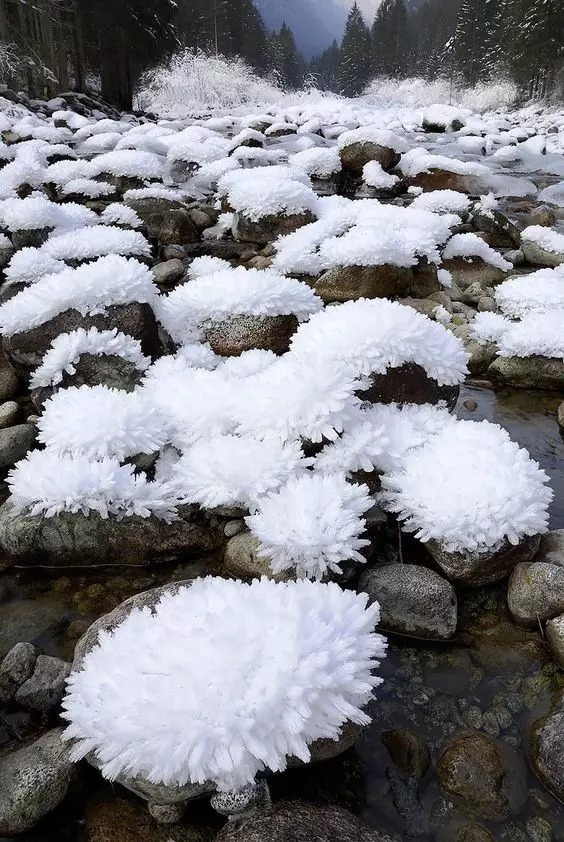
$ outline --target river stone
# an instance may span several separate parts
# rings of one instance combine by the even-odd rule
[[[53,340],[62,333],[68,333],[80,327],[85,328],[95,327],[101,330],[108,330],[113,328],[140,341],[143,351],[148,356],[159,354],[161,349],[155,316],[149,304],[133,302],[129,304],[117,305],[108,307],[105,313],[92,316],[83,316],[77,311],[71,309],[59,314],[52,319],[33,329],[2,338],[4,353],[17,371],[26,376],[40,365]]]
[[[269,350],[279,355],[289,350],[290,341],[298,326],[298,319],[293,315],[266,316],[244,315],[238,315],[226,320],[208,322],[203,327],[203,334],[205,341],[209,343],[213,351],[220,356],[237,356],[248,350],[257,349]]]
[[[508,593],[508,606],[514,620],[519,626],[531,628],[537,627],[539,623],[564,613],[564,568],[544,562],[535,561],[531,563],[522,563],[516,566],[509,582]]]
[[[560,359],[544,357],[536,355],[525,357],[497,357],[487,369],[488,378],[516,388],[564,391],[564,362]]]
[[[71,666],[68,662],[55,657],[38,655],[33,673],[19,688],[15,696],[16,702],[25,707],[45,713],[60,703],[64,693],[66,680],[70,672]]]
[[[441,190],[452,190],[468,194],[480,195],[483,191],[480,178],[475,176],[458,174],[437,168],[430,167],[427,172],[423,172],[405,179],[408,187],[413,186],[422,188],[426,192]]]
[[[564,802],[564,710],[558,710],[536,721],[532,728],[530,742],[530,757],[534,771],[548,789],[559,799]]]
[[[273,241],[278,237],[291,233],[301,227],[315,221],[314,215],[309,211],[304,211],[300,213],[285,215],[278,214],[274,215],[266,215],[256,222],[241,213],[235,212],[233,216],[232,231],[235,240],[241,242],[255,243],[263,245]]]
[[[476,285],[482,288],[496,285],[502,282],[507,276],[507,272],[489,264],[478,257],[474,257],[470,260],[460,257],[443,260],[443,268],[447,270],[451,273],[453,280],[460,289],[464,291],[470,287]]]
[[[525,255],[526,260],[533,265],[545,267],[556,267],[564,263],[564,252],[556,252],[547,250],[537,243],[522,237],[521,243],[521,247]]]
[[[44,816],[53,810],[65,797],[72,776],[73,766],[69,759],[69,746],[61,741],[62,728],[56,728],[46,733],[35,742],[0,759],[0,834],[10,835],[22,833],[30,829]]]
[[[550,531],[542,535],[541,538],[539,550],[535,558],[536,561],[542,561],[559,566],[564,567],[564,529]]]
[[[0,704],[7,704],[12,701],[18,688],[32,675],[39,652],[35,645],[25,642],[19,642],[11,649],[4,658],[0,666]]]
[[[414,276],[411,268],[401,267],[389,264],[369,266],[352,266],[334,267],[323,273],[312,285],[315,292],[322,298],[325,303],[355,301],[361,298],[400,297],[407,295]]]
[[[209,827],[184,824],[175,826],[160,826],[140,804],[114,796],[87,808],[86,819],[86,837],[89,842],[211,842],[217,831]]]
[[[279,581],[285,581],[292,577],[286,574],[273,574],[267,559],[259,555],[259,541],[249,532],[242,532],[229,539],[225,547],[223,562],[223,570],[230,575],[242,579],[252,579],[264,576]]]
[[[13,425],[16,420],[19,413],[19,404],[14,401],[6,401],[0,405],[0,429],[4,429]]]
[[[452,797],[460,799],[464,808],[484,818],[494,820],[502,820],[518,812],[525,803],[527,795],[524,766],[516,754],[486,734],[479,732],[472,732],[455,736],[447,745],[439,758],[436,769],[438,782],[442,790]]]
[[[91,512],[86,516],[80,513],[63,513],[50,518],[17,512],[9,500],[0,507],[0,548],[17,563],[26,565],[43,564],[50,566],[78,566],[124,564],[147,565],[153,562],[168,561],[177,556],[188,558],[215,552],[223,542],[221,523],[216,518],[196,509],[184,509],[179,519],[168,524],[154,516],[146,518],[132,516],[117,520],[113,518],[103,519],[97,512]]]
[[[457,622],[457,600],[455,591],[451,584],[436,572],[420,565],[404,564],[400,563],[374,567],[366,571],[360,579],[359,590],[368,593],[371,602],[378,602],[380,606],[380,620],[379,625],[382,630],[432,639],[449,639],[455,634]]]
[[[370,385],[357,393],[363,400],[375,403],[389,403],[396,402],[400,404],[408,403],[423,404],[436,404],[440,401],[445,401],[449,410],[453,410],[457,403],[460,391],[459,386],[440,386],[437,381],[428,376],[424,368],[414,363],[406,363],[402,366],[389,368],[385,374],[370,374]]]
[[[429,769],[430,763],[430,754],[428,746],[420,739],[418,735],[406,729],[383,731],[381,739],[394,763],[407,774],[417,779],[423,778]]]
[[[3,364],[0,370],[0,401],[6,401],[14,398],[17,394],[19,387],[19,380],[16,371],[3,360]]]
[[[562,402],[559,406],[557,412],[557,421],[558,425],[561,430],[564,430],[564,402]]]
[[[183,279],[186,271],[182,260],[177,258],[173,258],[165,261],[154,266],[152,270],[154,281],[158,286],[172,286]]]
[[[470,374],[476,376],[485,374],[497,356],[497,345],[492,342],[481,343],[471,339],[469,339],[464,342],[465,349],[470,356],[468,367]]]
[[[41,411],[46,400],[59,390],[73,387],[105,385],[111,388],[131,392],[141,383],[143,373],[134,363],[119,356],[111,354],[105,355],[82,354],[77,362],[73,364],[74,374],[64,372],[60,382],[53,386],[37,388],[31,391],[31,398],[36,410]]]
[[[478,554],[469,552],[448,552],[440,547],[438,543],[432,540],[426,543],[425,546],[433,558],[449,579],[456,583],[474,586],[488,585],[506,579],[518,563],[530,561],[535,555],[540,544],[540,536],[533,536],[522,539],[518,545],[514,546],[507,542],[499,549],[492,553],[486,552]]]
[[[185,205],[179,201],[171,199],[155,197],[144,197],[140,198],[125,198],[125,204],[134,210],[143,221],[155,214],[166,214],[171,211],[182,210],[186,210]]]
[[[473,213],[473,224],[476,229],[488,233],[488,244],[493,247],[516,249],[520,249],[521,231],[519,226],[512,221],[502,212],[496,209],[492,209],[486,213],[479,211]],[[507,255],[504,256],[509,259]]]
[[[199,232],[186,209],[181,209],[171,209],[161,212],[157,212],[147,215],[144,219],[144,224],[150,239],[158,241],[160,245],[183,244],[199,240]]]
[[[297,802],[282,802],[233,820],[226,825],[216,838],[216,842],[338,842],[391,842],[390,838],[363,824],[353,815],[339,807],[330,805],[316,805]]]
[[[344,146],[340,151],[340,155],[342,168],[356,176],[361,176],[365,165],[372,161],[376,161],[380,163],[384,170],[388,170],[395,166],[400,160],[400,155],[394,150],[371,141],[357,141]]]
[[[0,429],[0,468],[7,468],[12,466],[17,462],[24,458],[29,450],[33,448],[36,440],[37,432],[35,424],[26,423],[3,429]]]
[[[547,622],[545,630],[546,639],[550,647],[553,658],[560,667],[564,670],[564,613]]]

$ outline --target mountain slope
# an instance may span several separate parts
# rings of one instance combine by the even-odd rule
[[[273,29],[279,29],[284,20],[293,31],[298,48],[303,54],[308,59],[321,52],[335,40],[340,41],[342,37],[347,13],[345,8],[337,4],[336,0],[255,0],[255,4],[260,11],[268,28]]]

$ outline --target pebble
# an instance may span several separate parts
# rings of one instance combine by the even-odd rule
[[[19,386],[19,381],[16,373],[11,367],[2,367],[0,370],[0,401],[4,402],[13,398],[17,394]]]
[[[17,402],[13,401],[6,401],[0,405],[0,429],[4,429],[14,425],[19,412],[19,406]]]
[[[7,468],[12,466],[17,462],[24,458],[35,442],[37,433],[36,428],[31,424],[26,423],[4,429],[0,429],[0,468]]]

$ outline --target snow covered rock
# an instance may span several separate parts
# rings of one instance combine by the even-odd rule
[[[521,540],[517,545],[506,542],[501,548],[491,552],[478,553],[467,551],[446,551],[434,540],[427,542],[426,547],[433,559],[449,579],[456,584],[474,586],[488,585],[506,579],[518,564],[532,561],[540,545],[540,536],[532,536]]]
[[[366,126],[351,131],[345,132],[339,136],[338,146],[343,169],[348,171],[357,176],[362,175],[365,165],[372,161],[378,162],[384,170],[389,170],[399,161],[400,153],[407,151],[407,142],[390,131],[370,126]]]
[[[403,297],[407,295],[414,280],[413,269],[387,264],[370,266],[350,266],[336,267],[328,270],[318,277],[313,284],[313,289],[325,303],[353,301],[365,298],[369,299],[391,297]]]
[[[55,728],[45,734],[33,743],[18,750],[0,759],[0,833],[9,836],[30,830],[41,818],[56,808],[66,795],[73,773],[73,763],[69,760],[70,748],[61,741],[62,728]]]
[[[414,148],[402,156],[398,166],[407,183],[411,187],[418,187],[426,191],[433,191],[452,190],[470,194],[479,194],[483,192],[483,179],[490,174],[489,169],[482,165],[472,162],[465,162],[445,156],[432,154],[422,148]]]
[[[449,582],[433,570],[419,565],[409,564],[391,564],[369,568],[362,576],[359,583],[359,590],[368,593],[371,601],[377,601],[380,606],[380,628],[386,631],[432,639],[449,639],[455,634],[457,622],[457,600],[455,590]]]
[[[558,232],[544,227],[536,225],[526,228],[521,235],[521,247],[529,264],[551,267],[555,267],[564,264],[564,234]]]
[[[459,131],[465,124],[465,113],[460,109],[449,105],[441,104],[434,104],[425,109],[422,121],[422,127],[424,131],[431,133],[443,133],[446,131]]]

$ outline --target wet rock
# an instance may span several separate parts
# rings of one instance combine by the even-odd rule
[[[558,710],[534,722],[531,733],[530,752],[531,763],[535,772],[543,783],[560,801],[564,801],[564,710]]]
[[[87,515],[67,513],[48,518],[16,512],[9,501],[0,507],[0,548],[20,564],[31,565],[41,563],[53,566],[66,565],[86,566],[96,564],[129,564],[144,565],[179,556],[188,558],[213,552],[221,546],[223,538],[219,520],[198,510],[184,510],[179,519],[169,524],[153,516],[146,518],[131,516],[118,521],[112,518],[104,519],[92,511]]]
[[[512,221],[502,212],[496,209],[493,209],[487,213],[478,211],[473,214],[473,224],[476,229],[488,234],[488,244],[495,248],[503,248],[518,249],[520,245],[521,228]]]
[[[106,330],[116,327],[119,331],[139,340],[146,355],[153,356],[161,351],[156,320],[152,309],[149,304],[131,303],[108,307],[105,313],[93,316],[82,316],[77,310],[68,310],[59,314],[54,318],[31,330],[3,338],[3,348],[8,359],[21,374],[27,375],[40,365],[45,354],[54,339],[61,334],[70,332],[80,327],[87,329],[91,327]]]
[[[521,248],[525,255],[526,260],[533,265],[547,267],[555,267],[564,263],[564,252],[550,251],[544,248],[540,244],[522,237]]]
[[[470,260],[462,257],[455,257],[443,261],[443,267],[450,272],[455,283],[463,291],[472,285],[476,284],[482,288],[496,285],[502,282],[507,276],[506,272],[484,261],[478,257],[474,257]]]
[[[427,403],[436,404],[440,401],[445,401],[450,410],[454,409],[460,392],[459,386],[439,386],[436,380],[430,378],[422,367],[413,363],[406,363],[402,366],[388,369],[385,374],[370,374],[370,384],[367,388],[358,391],[358,395],[364,400],[376,403],[410,403],[423,404]]]
[[[361,298],[400,297],[407,295],[410,285],[413,281],[413,269],[386,264],[377,266],[357,266],[335,267],[323,273],[312,285],[316,293],[322,298],[325,303],[355,301]]]
[[[361,176],[364,166],[371,161],[376,161],[381,164],[384,170],[392,169],[400,160],[400,155],[392,149],[370,141],[364,142],[354,142],[346,146],[340,150],[340,155],[342,168],[355,176]]]
[[[361,823],[355,816],[339,807],[328,805],[321,806],[296,802],[282,802],[267,808],[233,820],[226,825],[216,838],[217,842],[337,842],[392,842],[389,838]]]
[[[185,267],[181,260],[176,258],[157,264],[152,270],[155,283],[159,286],[163,286],[167,287],[172,286],[181,281],[185,275]]]
[[[431,829],[427,815],[420,801],[419,794],[419,786],[417,780],[394,766],[389,766],[386,770],[386,777],[389,784],[394,806],[402,823],[402,836],[410,839],[420,837],[429,838]]]
[[[16,702],[25,707],[45,713],[60,703],[64,693],[66,679],[70,672],[70,664],[58,658],[42,655],[38,655],[33,673],[19,688],[15,696]]]
[[[29,450],[34,446],[36,440],[37,432],[35,425],[27,423],[3,429],[0,429],[0,468],[7,468],[12,466],[17,462],[24,458]]]
[[[249,531],[237,534],[228,541],[225,548],[223,563],[223,570],[232,576],[243,579],[261,578],[263,575],[281,582],[291,577],[287,575],[274,575],[267,560],[258,555],[259,541]]]
[[[448,552],[444,550],[434,541],[427,542],[425,546],[433,558],[449,579],[456,583],[474,586],[490,584],[507,578],[518,563],[530,561],[537,552],[540,542],[540,535],[523,539],[517,546],[512,545],[507,542],[498,550],[492,553]]]
[[[546,227],[550,227],[554,225],[556,221],[556,217],[553,211],[545,205],[538,205],[531,213],[531,225],[536,225]]]
[[[487,373],[491,379],[516,388],[564,391],[564,363],[561,359],[551,358],[535,355],[527,357],[497,357],[489,367]]]
[[[124,203],[134,210],[144,222],[153,215],[160,214],[166,214],[172,211],[182,210],[186,210],[185,205],[181,202],[165,198],[149,197],[142,197],[144,198],[128,199]]]
[[[466,399],[463,403],[464,408],[468,411],[473,412],[478,408],[478,404],[475,400],[471,399]]]
[[[281,215],[268,215],[255,222],[239,212],[233,215],[232,233],[235,240],[241,242],[255,243],[265,245],[278,237],[292,232],[303,226],[313,222],[315,218],[311,212],[305,211],[299,214]]]
[[[531,842],[552,842],[553,838],[552,827],[549,821],[544,818],[535,816],[527,820],[526,827],[528,838]]]
[[[19,406],[17,402],[13,401],[6,401],[0,405],[0,429],[4,429],[13,425],[16,420],[19,413]]]
[[[162,826],[150,816],[146,809],[135,803],[122,798],[114,797],[95,804],[87,810],[86,821],[87,842],[211,842],[217,831],[208,827],[185,824],[174,826]]]
[[[0,401],[7,401],[16,396],[19,388],[19,380],[17,375],[13,368],[5,364],[0,369]]]
[[[479,312],[496,312],[498,307],[494,298],[490,296],[483,296],[479,298],[477,304],[477,308]]]
[[[564,567],[564,529],[550,531],[542,535],[541,538],[539,550],[535,558],[536,561],[541,561]]]
[[[497,347],[495,343],[488,342],[483,344],[470,339],[464,342],[465,350],[469,353],[470,357],[468,364],[468,368],[471,374],[475,376],[485,374],[495,359],[497,354]]]
[[[360,577],[359,590],[368,593],[371,602],[377,601],[380,605],[381,614],[379,625],[383,630],[433,639],[449,639],[455,634],[457,622],[457,600],[455,591],[451,584],[434,571],[422,566],[409,564],[393,564],[371,568]]]
[[[430,767],[430,752],[426,744],[420,739],[418,735],[406,729],[398,729],[382,732],[382,741],[394,763],[407,774],[415,778],[420,779],[424,777]]]
[[[509,581],[508,594],[508,607],[516,623],[520,626],[534,629],[539,623],[564,613],[564,568],[544,562],[534,562],[528,564],[524,563],[517,565]]]
[[[7,704],[13,700],[18,689],[32,674],[40,651],[32,643],[20,642],[13,647],[4,658],[0,666],[0,704]]]
[[[53,810],[65,797],[72,776],[73,766],[69,759],[69,745],[61,742],[60,736],[63,729],[57,728],[46,733],[35,742],[11,754],[0,759],[0,834],[8,835],[22,833],[31,828],[44,816]]]
[[[440,788],[451,796],[461,799],[463,807],[486,819],[499,820],[505,819],[519,811],[525,802],[527,791],[525,785],[523,764],[518,762],[517,754],[512,753],[491,737],[479,732],[473,732],[456,736],[445,748],[437,762],[437,776]]]
[[[145,217],[144,222],[149,238],[156,240],[163,245],[179,244],[188,243],[199,239],[199,232],[187,210],[183,209],[173,209],[162,212],[153,213]]]
[[[463,175],[454,173],[438,168],[430,167],[427,172],[423,172],[405,179],[408,187],[414,186],[422,188],[426,192],[440,190],[453,190],[468,194],[478,195],[483,192],[480,183],[480,178],[475,176]]]
[[[203,328],[203,336],[216,354],[223,356],[237,356],[247,350],[256,349],[270,350],[279,355],[288,351],[291,338],[297,329],[298,321],[294,315],[267,316],[239,315],[223,321],[208,322]]]
[[[455,842],[495,842],[494,838],[488,830],[482,826],[473,823],[471,824],[466,824],[458,829],[454,837]]]
[[[19,642],[35,642],[45,635],[55,633],[65,615],[65,605],[61,599],[51,596],[47,599],[14,600],[0,606],[0,658]]]

